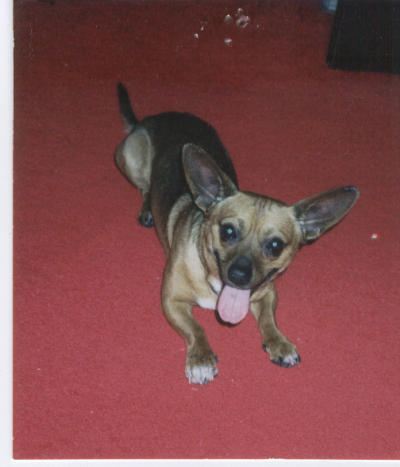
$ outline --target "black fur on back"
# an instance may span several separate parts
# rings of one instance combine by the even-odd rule
[[[150,194],[151,210],[159,225],[155,227],[165,232],[169,214],[176,201],[183,195],[191,192],[185,178],[182,160],[182,150],[184,145],[190,143],[202,148],[217,164],[222,171],[229,177],[234,184],[238,187],[237,177],[230,156],[221,141],[215,129],[207,122],[189,113],[171,112],[166,112],[147,117],[140,122],[136,117],[132,109],[128,93],[126,89],[122,84],[118,83],[118,94],[120,110],[126,129],[130,132],[140,128],[145,129],[149,136],[154,149],[154,157],[151,172]]]
[[[230,157],[214,128],[210,124],[195,116],[187,113],[168,112],[145,118],[139,125],[146,129],[149,134],[155,150],[155,155],[152,167],[151,186],[151,200],[156,199],[158,203],[151,203],[152,212],[159,210],[156,217],[161,216],[164,228],[170,211],[180,196],[186,193],[191,193],[185,177],[182,160],[182,149],[185,144],[190,143],[202,148],[217,164],[221,169],[232,181],[238,187],[237,177]]]

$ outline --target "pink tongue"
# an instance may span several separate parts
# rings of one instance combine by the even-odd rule
[[[220,295],[217,307],[220,316],[223,321],[235,324],[239,323],[246,315],[249,309],[250,297],[250,290],[241,290],[225,285]]]

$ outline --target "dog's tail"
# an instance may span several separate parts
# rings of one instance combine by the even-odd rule
[[[119,102],[120,110],[122,118],[125,128],[126,132],[130,133],[139,122],[132,109],[130,102],[129,96],[127,91],[123,84],[119,82],[117,87]]]

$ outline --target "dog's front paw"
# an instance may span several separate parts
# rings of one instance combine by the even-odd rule
[[[298,353],[296,347],[292,343],[287,340],[280,339],[282,340],[275,340],[268,343],[263,344],[264,351],[269,353],[271,361],[276,364],[283,367],[288,368],[292,367],[301,362],[301,359]]]
[[[219,361],[216,355],[212,353],[206,353],[192,352],[188,354],[186,361],[185,373],[190,383],[204,385],[214,379],[218,373],[218,370],[216,364]]]

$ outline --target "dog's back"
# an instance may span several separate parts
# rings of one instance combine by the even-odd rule
[[[229,176],[236,186],[238,185],[236,174],[232,162],[217,133],[212,126],[199,118],[188,113],[168,112],[143,119],[140,125],[148,131],[155,153],[152,166],[151,185],[151,193],[150,197],[152,209],[157,205],[161,215],[162,228],[164,231],[170,211],[180,197],[187,193],[191,193],[185,177],[182,161],[182,149],[185,144],[190,143],[201,146],[215,161],[220,168]]]
[[[151,153],[151,173],[149,182],[150,198],[150,209],[153,214],[157,212],[155,219],[157,231],[160,237],[166,235],[167,223],[170,211],[181,196],[187,193],[192,195],[186,180],[182,162],[182,149],[184,145],[190,143],[202,147],[237,187],[238,185],[237,177],[229,155],[222,143],[215,129],[208,123],[198,117],[187,113],[173,112],[167,112],[147,117],[139,122],[132,109],[127,92],[123,85],[119,82],[118,91],[120,110],[126,129],[130,134],[127,139],[139,133],[145,134],[151,147],[142,152],[141,158],[147,157]],[[125,173],[128,179],[143,192],[141,187]]]

